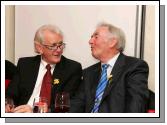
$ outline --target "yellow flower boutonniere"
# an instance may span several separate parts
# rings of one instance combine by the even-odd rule
[[[112,81],[112,77],[114,76],[110,75],[108,77],[109,83],[110,85]]]
[[[56,85],[54,84],[59,84],[60,83],[59,79],[54,79],[53,84]]]

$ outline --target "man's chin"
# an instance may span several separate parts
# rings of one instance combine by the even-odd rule
[[[97,55],[96,55],[92,53],[92,56],[96,59],[98,59]]]

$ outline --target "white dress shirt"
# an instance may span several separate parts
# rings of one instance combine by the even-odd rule
[[[35,97],[39,97],[42,84],[42,81],[45,74],[47,70],[46,67],[47,63],[43,60],[41,59],[39,70],[36,82],[33,92],[27,104],[31,106],[32,108],[33,106],[33,102]],[[53,75],[53,71],[55,67],[55,65],[50,65],[51,67],[51,72]]]
[[[114,66],[117,59],[120,54],[119,52],[118,54],[116,54],[113,58],[109,60],[106,64],[109,64],[109,67],[107,69],[107,77],[109,77]],[[103,63],[102,62],[102,64],[103,64]]]

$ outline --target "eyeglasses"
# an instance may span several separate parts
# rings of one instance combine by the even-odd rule
[[[41,43],[43,46],[50,50],[57,50],[58,48],[62,50],[64,49],[66,44],[62,42],[63,43],[61,43],[50,45],[43,44]]]

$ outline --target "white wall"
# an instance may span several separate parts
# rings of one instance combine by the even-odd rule
[[[41,25],[46,24],[53,24],[58,26],[64,33],[65,37],[65,41],[67,44],[64,54],[67,57],[73,59],[82,63],[83,68],[84,68],[96,62],[94,58],[91,55],[90,48],[88,42],[92,33],[94,32],[96,24],[100,22],[105,21],[111,23],[114,25],[118,26],[124,30],[127,38],[125,53],[131,56],[134,56],[135,35],[136,19],[136,5],[127,6],[105,5],[101,6],[93,5],[87,5],[83,6],[79,5],[76,6],[72,5],[64,5],[60,6],[56,5],[52,6],[24,6],[18,5],[20,6],[15,6],[15,61],[17,64],[18,58],[25,56],[30,56],[34,55],[33,40],[35,32]]]
[[[84,21],[83,21],[83,17],[79,16],[81,20],[82,19],[80,22],[82,22],[82,25],[78,25],[81,24],[81,23],[76,23],[78,26],[75,25],[76,19],[77,17],[70,16],[70,18],[74,18],[73,21],[70,22],[74,22],[71,24],[68,22],[68,23],[66,23],[68,20],[62,22],[65,22],[65,26],[61,24],[61,21],[60,20],[58,24],[51,20],[50,20],[51,17],[55,16],[55,14],[51,13],[52,8],[51,10],[49,9],[49,14],[48,14],[45,12],[46,14],[43,14],[43,16],[41,14],[43,11],[41,12],[38,11],[38,12],[34,11],[34,9],[33,9],[33,12],[25,12],[26,13],[23,18],[26,18],[28,20],[25,22],[22,21],[23,19],[19,19],[17,23],[17,26],[15,26],[14,22],[15,22],[15,11],[14,11],[14,6],[6,6],[6,8],[5,8],[5,19],[6,19],[5,30],[6,35],[5,35],[5,59],[7,59],[14,63],[14,59],[17,62],[17,60],[19,57],[33,55],[33,39],[36,28],[38,28],[38,26],[40,26],[40,24],[37,25],[38,21],[41,22],[41,26],[43,21],[44,23],[51,23],[58,25],[61,24],[59,27],[63,27],[64,29],[61,30],[71,31],[71,33],[68,34],[65,33],[66,39],[68,41],[66,50],[64,54],[66,54],[69,51],[70,52],[70,55],[72,53],[77,56],[77,58],[73,56],[70,56],[69,58],[74,58],[75,60],[79,60],[81,62],[88,63],[89,66],[91,63],[93,63],[93,59],[90,54],[89,51],[91,51],[89,50],[88,40],[92,31],[94,30],[97,21],[96,22],[95,21],[93,22],[91,17],[84,19]],[[146,32],[145,32],[145,41],[144,40],[145,48],[144,48],[144,58],[149,63],[150,73],[149,73],[149,82],[148,85],[151,90],[155,91],[155,7],[154,6],[146,6]],[[15,29],[17,30],[18,28],[21,29],[22,26],[24,32],[21,31],[20,32],[16,31],[22,35],[18,35],[18,37],[22,38],[23,41],[20,42],[22,44],[16,48],[14,46],[15,43],[14,34],[15,35]],[[76,39],[82,38],[83,39],[81,43],[80,41],[77,42],[75,42],[81,45],[81,47],[73,49],[71,49],[69,47],[71,43],[68,42],[73,42],[71,40],[68,40],[70,38],[71,39],[75,41]],[[124,14],[120,12],[119,14],[115,13],[114,18],[112,18],[112,20],[120,19],[121,18],[121,16],[130,16],[127,13]],[[31,17],[32,16],[31,13],[40,13],[41,16],[40,17],[38,16],[36,18],[33,16],[34,19],[30,19],[29,17]],[[87,50],[85,57],[84,55],[81,56],[81,55],[78,54],[81,52],[80,50]],[[133,49],[126,49],[126,53],[133,55]],[[15,59],[15,49],[17,53],[17,50],[21,51],[20,54],[17,54],[16,56],[17,56],[16,59]],[[87,22],[91,22],[91,25],[88,23],[89,24],[89,27],[87,26],[87,23],[83,23],[86,20],[91,20]],[[72,29],[68,29],[69,27],[69,24],[75,27],[75,30]],[[124,20],[121,19],[122,22],[128,22],[123,20],[124,20],[128,20],[128,18],[122,17]],[[56,16],[56,20],[60,18],[62,19],[61,15],[60,16]],[[83,27],[79,31],[77,30],[77,27]],[[117,7],[112,6],[112,8],[115,8],[115,11],[118,10]],[[126,35],[128,35],[133,37],[132,35],[127,34],[127,30],[125,29]],[[35,30],[29,33],[29,30]],[[65,16],[67,15],[69,19],[69,15],[68,14],[65,14]],[[77,52],[76,53],[74,53],[74,50],[77,50]],[[43,19],[44,17],[48,17],[46,19]],[[114,24],[117,24],[117,22],[114,22]],[[34,29],[34,25],[37,25]],[[131,25],[129,23],[126,23],[126,24]],[[26,6],[23,7],[23,6],[21,8],[27,7]],[[108,8],[109,11],[111,8]],[[79,11],[76,12],[75,13],[78,13]],[[20,12],[20,13],[24,13],[24,12]],[[71,12],[67,12],[67,13],[71,13]],[[82,12],[82,13],[86,13],[86,12]],[[40,20],[43,19],[42,22]],[[23,47],[23,49],[19,49]],[[25,25],[26,22],[28,23]],[[95,17],[92,15],[92,17]],[[112,14],[111,17],[113,17]],[[120,16],[120,18],[117,17]],[[28,30],[27,33],[26,30]],[[17,16],[19,16],[18,14]],[[21,25],[19,26],[19,24]],[[65,26],[67,26],[66,28]],[[90,32],[89,30],[91,30]],[[77,33],[76,31],[78,31]],[[72,36],[70,36],[72,34]],[[83,34],[85,35],[83,36]],[[69,38],[67,39],[67,37]],[[27,45],[29,46],[27,47]],[[132,53],[130,51],[132,51]],[[78,57],[77,55],[79,55]],[[98,11],[99,12],[100,10]],[[90,12],[93,13],[93,12]],[[29,16],[26,16],[29,15]],[[120,20],[117,20],[120,21]],[[133,39],[133,38],[130,38]],[[79,59],[76,59],[79,58]],[[129,50],[129,52],[128,51]]]
[[[145,38],[144,42],[145,40],[144,49],[144,60],[146,60],[149,66],[149,78],[148,80],[149,84],[149,88],[154,91],[155,91],[155,7],[153,6],[147,6],[146,11],[146,16],[145,33]],[[158,84],[157,82],[156,84]]]

